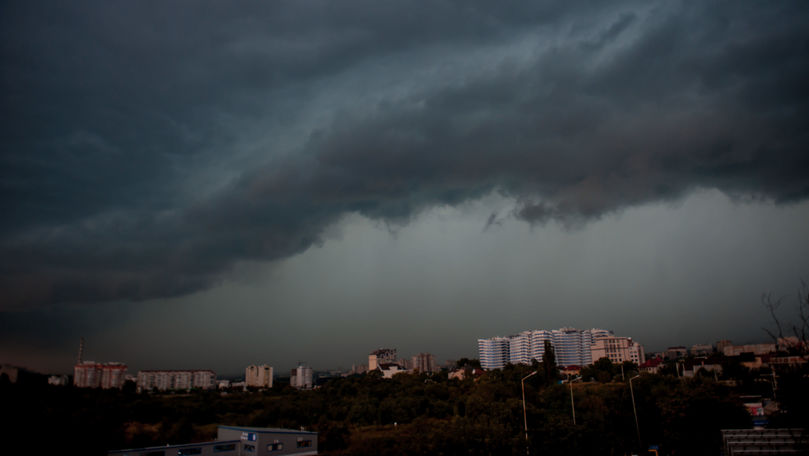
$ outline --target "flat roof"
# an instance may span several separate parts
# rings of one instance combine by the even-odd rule
[[[277,428],[249,427],[245,426],[237,426],[219,425],[218,428],[260,433],[275,433],[298,434],[317,434],[317,432],[297,430],[293,429]]]
[[[206,446],[224,444],[236,444],[240,443],[240,440],[218,440],[216,441],[212,441],[195,443],[181,444],[159,446],[125,449],[108,451],[108,453],[123,453],[137,451],[145,451],[167,449],[171,449],[193,447]]]

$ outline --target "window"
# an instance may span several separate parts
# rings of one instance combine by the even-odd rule
[[[297,442],[297,448],[305,448],[312,447],[312,440],[304,440],[300,438],[299,438]]]
[[[255,452],[255,445],[247,444],[246,443],[243,447],[243,450],[246,452]]]
[[[232,443],[230,444],[225,444],[215,445],[214,448],[214,452],[234,451],[236,448],[236,444]]]
[[[278,451],[283,450],[283,443],[278,440],[274,440],[273,442],[267,445],[267,450],[270,451]]]
[[[189,448],[179,449],[177,454],[179,455],[177,456],[194,455],[200,455],[202,452],[201,448],[197,447],[195,448]]]

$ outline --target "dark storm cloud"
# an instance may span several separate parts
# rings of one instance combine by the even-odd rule
[[[518,201],[513,214],[534,224],[557,220],[570,227],[626,206],[678,198],[696,187],[714,187],[733,195],[792,201],[807,197],[809,168],[809,30],[805,5],[731,2],[712,6],[640,3],[604,6],[442,2],[425,3],[335,2],[210,3],[59,3],[48,7],[5,3],[2,13],[2,154],[0,243],[3,308],[43,303],[137,299],[184,294],[210,286],[236,261],[283,259],[318,243],[324,228],[350,211],[401,224],[425,207],[464,202],[496,190]],[[263,165],[244,168],[213,194],[187,189],[197,170],[227,162],[246,135],[237,125],[258,122],[282,131],[289,116],[286,107],[303,104],[338,78],[375,83],[398,76],[369,66],[381,61],[400,69],[434,71],[403,91],[378,94],[379,103],[342,102],[332,120],[316,126],[290,150],[267,150]],[[439,68],[435,55],[446,56],[448,70]],[[506,56],[501,49],[524,49]]]

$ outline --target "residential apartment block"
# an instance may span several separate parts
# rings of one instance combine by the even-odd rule
[[[313,377],[313,372],[312,368],[299,364],[296,369],[292,369],[290,379],[290,386],[299,389],[310,389],[314,386]]]
[[[216,384],[216,375],[214,371],[210,370],[143,370],[138,372],[137,381],[137,390],[140,391],[156,390],[160,391],[175,390],[188,390],[196,388],[207,390],[215,388]]]
[[[84,361],[74,366],[74,386],[84,388],[120,389],[124,385],[128,365],[116,362],[102,363],[98,363],[91,361]]]
[[[247,387],[262,388],[272,388],[273,384],[273,367],[265,364],[263,365],[249,365],[245,370],[245,382]]]
[[[434,355],[427,353],[420,353],[412,357],[410,369],[422,373],[430,373],[438,371],[438,370]]]
[[[622,363],[626,361],[630,361],[638,365],[642,364],[646,361],[643,347],[632,339],[627,337],[621,337],[612,336],[595,340],[591,346],[591,362],[593,363],[602,358],[607,358],[614,363]]]
[[[487,339],[478,339],[479,358],[482,368],[488,370],[501,368],[510,362],[510,349],[508,337],[494,337]]]
[[[549,342],[554,349],[557,366],[584,366],[593,363],[592,347],[595,342],[604,339],[615,338],[611,331],[603,329],[595,329],[581,330],[573,328],[561,328],[554,330],[529,330],[507,337],[495,337],[484,339],[478,339],[479,356],[482,367],[487,370],[501,368],[507,363],[516,364],[520,363],[527,364],[533,360],[542,361],[545,349],[545,342]],[[626,344],[629,351],[620,353],[620,357],[631,360],[635,359],[642,360],[633,362],[641,363],[644,358],[642,347],[634,342],[629,343],[616,341],[611,343],[599,345],[599,354],[603,353],[608,358],[607,349],[611,353],[617,349],[617,344]],[[617,351],[614,357],[618,356]]]

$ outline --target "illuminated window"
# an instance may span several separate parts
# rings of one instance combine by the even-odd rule
[[[278,451],[283,450],[283,443],[278,440],[274,440],[273,442],[267,445],[268,452],[269,451]]]
[[[300,438],[299,438],[297,442],[297,448],[303,448],[312,447],[312,440],[304,440]]]
[[[243,448],[244,451],[247,452],[255,452],[255,445],[247,444],[245,444]]]

